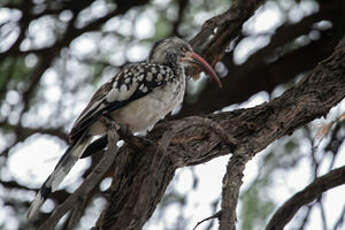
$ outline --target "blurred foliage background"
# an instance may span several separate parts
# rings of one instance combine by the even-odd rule
[[[36,191],[48,175],[66,146],[67,134],[72,123],[86,104],[96,88],[109,79],[126,63],[141,61],[146,58],[153,43],[160,39],[175,35],[189,40],[196,34],[207,19],[223,12],[231,6],[232,0],[140,0],[136,1],[114,0],[85,0],[81,1],[65,0],[1,0],[0,5],[0,208],[0,229],[35,229],[35,225],[28,224],[25,219],[25,212]],[[345,32],[345,3],[341,0],[269,0],[244,24],[241,32],[236,39],[230,42],[224,59],[215,66],[226,87],[220,92],[215,84],[208,84],[204,77],[198,82],[189,82],[185,103],[175,117],[252,107],[276,97],[293,85],[321,61],[328,56]],[[315,178],[344,163],[343,139],[345,134],[344,123],[341,116],[345,110],[343,102],[332,110],[326,119],[315,121],[291,135],[273,143],[247,166],[238,219],[239,229],[262,229],[272,212],[288,198]],[[214,160],[207,164],[179,170],[146,229],[192,229],[198,221],[218,211],[221,191],[221,180],[227,162],[226,157]],[[302,209],[289,225],[288,229],[341,229],[345,212],[344,189],[339,188],[322,196],[315,202]],[[41,220],[73,191],[94,165],[95,158],[82,160],[60,191],[56,192],[43,208]],[[100,184],[98,193],[86,208],[78,229],[88,229],[94,222],[104,203],[104,192],[110,184],[109,178]],[[197,229],[217,229],[216,220],[201,224]],[[62,220],[59,228],[67,229]]]

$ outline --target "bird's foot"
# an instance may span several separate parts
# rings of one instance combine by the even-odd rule
[[[142,150],[148,146],[153,144],[153,142],[147,138],[136,136],[135,137],[127,124],[119,124],[110,117],[106,116],[101,116],[101,120],[106,126],[116,130],[121,139],[122,139],[132,147],[133,147],[137,150]]]
[[[121,138],[122,139],[131,146],[135,148],[137,150],[142,150],[148,146],[153,144],[153,142],[145,137],[135,136],[133,134],[129,128],[128,125],[124,124],[119,124],[120,128],[118,131],[119,134]]]

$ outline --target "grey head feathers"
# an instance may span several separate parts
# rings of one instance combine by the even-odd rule
[[[173,37],[171,38],[163,39],[159,41],[156,42],[152,48],[149,57],[149,62],[154,63],[160,64],[164,64],[168,65],[172,67],[176,67],[177,62],[177,58],[181,56],[183,52],[181,51],[192,51],[192,48],[189,43],[188,43],[181,39],[177,37]]]

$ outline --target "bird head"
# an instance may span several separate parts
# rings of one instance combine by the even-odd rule
[[[214,70],[201,56],[194,52],[190,44],[179,38],[175,37],[172,38],[164,39],[157,42],[155,44],[150,52],[149,61],[153,63],[164,64],[171,66],[173,69],[179,66],[183,67],[194,66],[196,65],[202,69],[206,73],[215,79],[219,87],[221,88],[222,84]],[[193,75],[193,77],[196,81],[199,77],[199,75]]]

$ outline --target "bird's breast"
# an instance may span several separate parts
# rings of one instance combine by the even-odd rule
[[[170,112],[182,103],[184,94],[185,86],[185,79],[186,78],[182,77],[179,79],[168,83],[164,86],[158,87],[152,91],[152,92],[141,98],[132,102],[125,106],[111,113],[112,118],[117,122],[121,124],[126,124],[130,128],[132,132],[141,132],[149,130],[160,120],[162,119]]]

